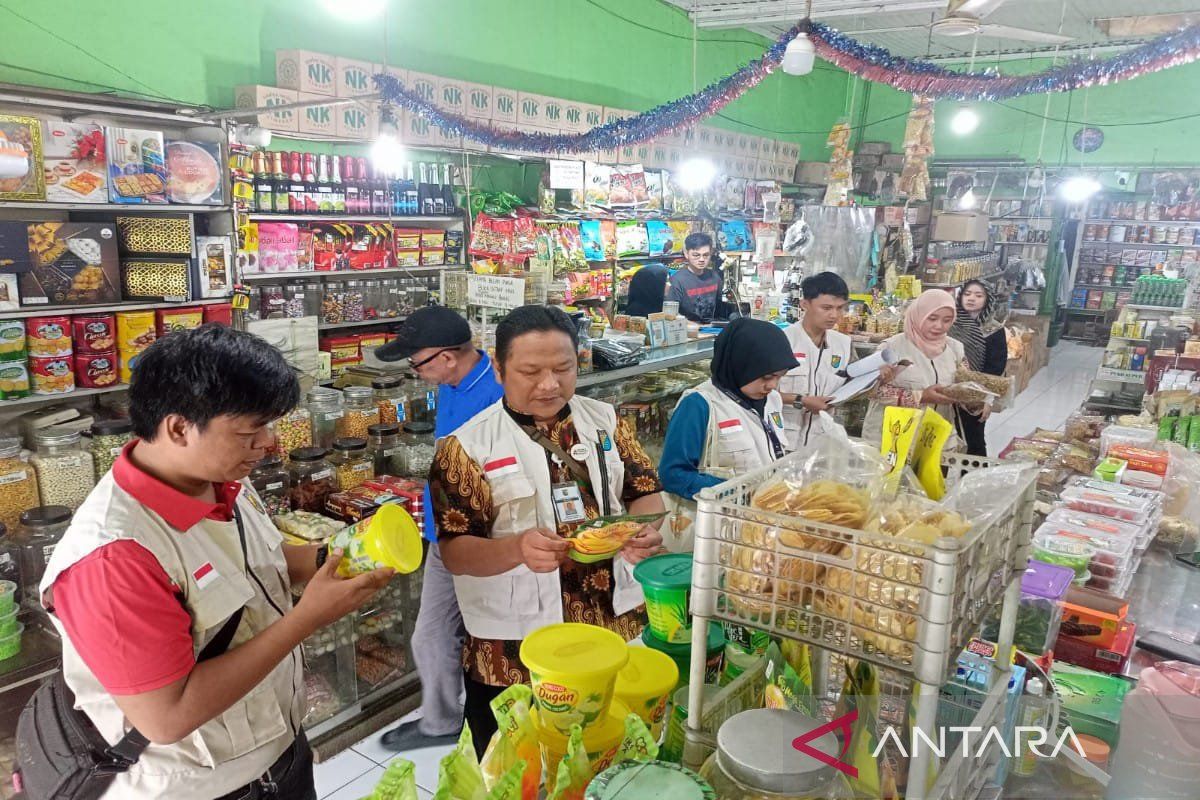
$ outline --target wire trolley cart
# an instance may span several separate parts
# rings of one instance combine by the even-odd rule
[[[708,623],[727,621],[815,646],[814,657],[860,659],[880,667],[882,693],[916,694],[916,726],[937,742],[939,692],[955,668],[956,658],[996,605],[1002,603],[998,653],[1011,652],[1021,581],[1029,555],[1035,490],[1033,470],[996,512],[959,538],[943,537],[929,544],[815,522],[802,517],[769,512],[750,505],[756,491],[778,477],[797,455],[699,492],[692,588],[693,628],[685,764],[696,768],[715,746],[716,728],[731,714],[756,705],[755,682],[763,677],[747,672],[705,705],[703,690]],[[969,757],[965,741],[944,759],[932,789],[916,777],[929,775],[929,747],[915,748],[909,760],[907,798],[976,798],[999,759]],[[973,712],[973,726],[1003,725],[1009,659],[996,658],[999,675]],[[958,454],[943,456],[949,486],[976,470],[997,466],[999,462]],[[826,694],[819,668],[814,667],[816,695]]]

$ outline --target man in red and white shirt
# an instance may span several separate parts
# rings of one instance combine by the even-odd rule
[[[298,381],[281,354],[261,339],[220,325],[171,334],[152,345],[139,359],[130,392],[130,416],[137,436],[76,512],[68,531],[53,552],[41,585],[43,603],[63,638],[63,675],[81,710],[112,745],[133,726],[151,742],[128,772],[118,774],[102,797],[125,800],[267,797],[315,799],[311,753],[301,727],[305,702],[300,641],[365,603],[391,576],[387,569],[345,580],[336,575],[337,553],[321,564],[318,548],[285,545],[246,477],[272,439],[267,425],[299,402]],[[242,614],[226,651],[202,661],[196,657],[240,609]],[[308,581],[302,600],[292,606],[291,585]]]

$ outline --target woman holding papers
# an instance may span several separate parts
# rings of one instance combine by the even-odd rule
[[[994,299],[988,287],[980,280],[970,280],[963,285],[957,300],[956,318],[949,335],[962,344],[967,362],[973,370],[993,375],[1004,375],[1007,363],[1007,337],[1002,325],[993,319]],[[980,414],[975,414],[960,408],[958,423],[958,432],[965,442],[969,455],[986,456],[985,425],[992,407],[986,405]]]
[[[788,448],[779,383],[789,371],[799,366],[785,332],[769,322],[741,317],[727,326],[715,340],[710,380],[684,393],[669,422],[658,472],[673,512],[670,528],[664,528],[665,546],[674,551],[690,550],[695,493],[737,474],[744,473],[781,458]]]
[[[954,400],[945,394],[945,387],[954,382],[956,369],[965,363],[963,345],[948,335],[956,317],[956,306],[952,295],[940,289],[929,289],[911,303],[905,314],[904,331],[886,340],[880,347],[889,349],[898,360],[907,360],[911,364],[900,369],[890,368],[884,371],[889,375],[873,392],[864,424],[862,438],[877,445],[881,441],[884,407],[891,406],[932,408],[954,425],[957,418],[957,408]],[[944,448],[947,452],[957,449],[959,442],[952,433]]]
[[[849,298],[849,290],[843,279],[834,272],[823,272],[807,278],[801,283],[803,318],[786,329],[785,333],[799,366],[787,373],[779,387],[784,405],[783,415],[787,435],[794,450],[804,450],[815,444],[825,433],[825,424],[835,424],[820,419],[820,411],[832,412],[833,393],[846,382],[845,370],[852,357],[851,338],[835,329],[845,312]]]

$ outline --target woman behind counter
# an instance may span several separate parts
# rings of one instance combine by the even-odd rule
[[[728,325],[715,340],[710,380],[683,394],[669,422],[659,469],[664,489],[675,497],[668,546],[673,551],[691,550],[691,523],[694,518],[693,496],[702,489],[720,483],[735,474],[747,472],[781,458],[789,447],[782,416],[782,401],[778,386],[785,374],[799,365],[786,334],[772,323],[741,317]]]
[[[542,626],[566,621],[600,625],[632,641],[645,625],[642,591],[632,577],[632,565],[661,550],[662,536],[648,525],[612,560],[586,565],[568,559],[569,546],[564,538],[582,521],[604,515],[664,512],[658,476],[629,427],[619,422],[613,406],[576,395],[577,343],[575,326],[562,310],[528,305],[511,312],[496,328],[495,363],[505,396],[439,443],[429,479],[442,560],[452,574],[467,634],[463,655],[466,688],[465,717],[480,756],[497,726],[489,702],[509,685],[531,680],[518,655],[522,638]]]
[[[897,370],[889,369],[890,379],[885,380],[873,391],[862,431],[863,440],[876,445],[881,442],[884,407],[889,406],[932,408],[954,425],[958,410],[954,400],[944,393],[945,386],[954,383],[957,367],[965,365],[963,345],[948,335],[955,320],[956,304],[951,294],[939,289],[928,289],[912,302],[906,311],[904,331],[884,341],[880,347],[890,349],[899,360],[908,360],[912,365]],[[957,450],[959,443],[952,433],[944,447],[945,451]]]
[[[964,284],[957,299],[956,319],[948,335],[962,344],[967,362],[972,370],[998,376],[1004,375],[1008,357],[1006,332],[994,319],[994,298],[986,284],[978,280],[970,280]],[[985,425],[991,410],[990,406],[985,406],[981,413],[975,414],[964,408],[959,409],[958,432],[966,444],[967,453],[976,456],[987,456]]]

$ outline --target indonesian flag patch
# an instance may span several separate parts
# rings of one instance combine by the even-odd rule
[[[484,464],[485,477],[489,479],[519,472],[519,465],[515,456],[508,456],[489,461]]]
[[[741,420],[737,419],[729,419],[718,422],[718,428],[721,436],[729,436],[739,434],[743,432],[743,426]]]
[[[217,579],[218,573],[210,562],[206,562],[193,571],[193,577],[198,588],[203,589]]]

